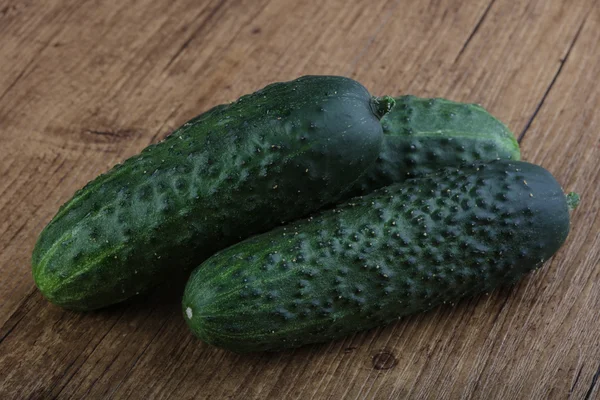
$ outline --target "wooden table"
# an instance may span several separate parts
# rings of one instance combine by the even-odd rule
[[[360,0],[303,1],[299,0],[92,0],[0,0],[0,399],[86,398],[201,399],[239,398],[308,399],[318,398],[507,399],[600,399],[600,36],[600,0]],[[583,195],[566,244],[547,265],[515,286],[339,341],[276,354],[241,356],[210,347],[193,338],[184,324],[179,305],[180,288],[157,291],[139,300],[86,315],[64,311],[44,300],[32,283],[30,257],[37,235],[63,202],[90,179],[155,141],[197,113],[273,82],[308,74],[338,74],[354,77],[376,94],[411,94],[480,103],[506,123],[520,140],[524,159],[545,166],[568,189]]]

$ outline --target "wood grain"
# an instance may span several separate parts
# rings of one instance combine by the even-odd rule
[[[0,277],[0,399],[87,398],[174,398],[261,398],[568,399],[600,398],[600,323],[597,317],[600,301],[600,102],[600,3],[593,0],[434,0],[414,2],[398,0],[347,1],[233,0],[191,1],[48,0],[42,8],[32,1],[0,1]],[[341,74],[356,78],[377,94],[414,94],[481,103],[511,127],[521,141],[524,159],[547,167],[566,188],[582,194],[582,204],[573,214],[572,231],[564,247],[544,268],[512,287],[334,342],[276,354],[241,356],[206,346],[188,333],[179,311],[180,285],[174,284],[123,305],[88,314],[69,313],[47,303],[32,284],[29,260],[37,235],[63,202],[94,176],[159,139],[181,123],[213,105],[233,99],[273,81],[291,79],[302,74]]]

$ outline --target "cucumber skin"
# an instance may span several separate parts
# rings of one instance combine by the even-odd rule
[[[431,173],[441,168],[479,161],[490,161],[498,159],[520,160],[520,151],[519,146],[511,131],[501,122],[479,105],[455,102],[450,100],[438,98],[421,98],[410,95],[395,97],[395,105],[381,120],[384,136],[381,152],[376,162],[353,186],[343,197],[345,199],[370,193],[374,190],[415,177]]]
[[[373,99],[362,85],[348,78],[329,76],[307,76],[288,82],[272,84],[231,104],[217,106],[185,124],[160,143],[151,146],[88,184],[63,206],[40,235],[32,256],[33,277],[38,287],[48,300],[63,307],[78,310],[91,310],[122,301],[198,264],[216,251],[252,235],[269,230],[285,221],[301,217],[332,201],[372,164],[379,153],[383,134]]]
[[[336,208],[249,239],[215,254],[193,272],[187,285],[182,304],[185,318],[193,333],[205,342],[237,352],[277,350],[336,339],[348,334],[391,322],[400,317],[513,283],[551,257],[564,242],[569,230],[569,214],[566,199],[558,182],[542,167],[518,161],[495,161],[488,164],[477,163],[459,168],[447,168],[430,175],[381,189],[367,196],[355,198]]]

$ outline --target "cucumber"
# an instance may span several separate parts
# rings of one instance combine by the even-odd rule
[[[391,98],[373,99],[362,85],[348,78],[329,76],[306,76],[290,82],[276,83],[227,105],[218,106],[184,124],[161,143],[151,146],[88,184],[61,208],[39,237],[32,256],[33,276],[38,287],[47,299],[62,307],[79,310],[91,310],[122,301],[150,288],[172,275],[196,265],[216,251],[245,238],[307,214],[330,202],[359,177],[374,161],[380,149],[383,135],[379,119],[394,103]]]
[[[207,260],[193,272],[186,287],[182,305],[186,321],[194,334],[207,343],[238,352],[276,350],[335,339],[354,332],[389,323],[402,316],[422,311],[515,282],[550,258],[564,242],[569,231],[569,209],[566,197],[557,181],[542,167],[522,162],[501,160],[488,163],[477,162],[460,168],[447,167],[432,174],[380,189],[368,196],[355,198],[333,209],[246,240],[219,252]],[[569,204],[576,204],[576,198],[569,198]]]
[[[381,120],[384,136],[381,152],[376,162],[342,198],[348,199],[355,196],[367,194],[378,188],[401,182],[409,178],[428,174],[440,168],[478,161],[490,161],[498,159],[520,160],[519,146],[511,131],[501,122],[479,105],[462,103],[439,98],[421,98],[410,95],[395,97],[395,104]]]

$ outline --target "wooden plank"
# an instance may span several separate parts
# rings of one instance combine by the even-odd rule
[[[290,79],[302,73],[334,73],[336,66],[328,63],[330,53],[336,51],[347,60],[334,59],[340,65],[346,65],[354,52],[340,52],[339,46],[364,48],[373,33],[366,28],[350,37],[336,28],[360,19],[367,26],[377,26],[382,15],[394,3],[382,0],[369,7],[344,8],[341,2],[331,3],[325,13],[307,3],[291,9],[289,22],[275,14],[289,7],[287,2],[228,2],[222,0],[202,3],[183,1],[174,3],[143,0],[130,7],[113,0],[107,0],[94,6],[77,9],[60,22],[65,26],[52,40],[60,46],[50,46],[36,56],[31,67],[35,70],[27,79],[7,84],[10,96],[0,100],[0,120],[5,133],[0,143],[10,151],[6,166],[8,192],[0,200],[0,212],[7,217],[0,221],[0,249],[20,245],[22,251],[4,253],[0,273],[0,290],[10,294],[0,305],[0,324],[4,322],[19,301],[30,289],[29,256],[37,234],[58,208],[79,187],[120,160],[132,155],[202,110],[255,90],[272,81]],[[272,36],[281,38],[273,49],[263,45]],[[319,42],[321,32],[337,42]],[[38,19],[24,17],[10,26]],[[17,33],[0,38],[10,44]],[[307,38],[303,45],[293,37],[301,34]],[[32,14],[39,9],[27,8]],[[326,30],[314,29],[318,24]],[[306,64],[321,67],[305,68]]]
[[[60,45],[46,47],[34,56],[29,64],[32,70],[26,78],[8,84],[7,93],[0,101],[0,119],[3,131],[2,146],[9,149],[8,160],[15,160],[4,168],[8,181],[0,205],[0,211],[5,218],[0,221],[2,265],[0,272],[0,290],[9,294],[0,305],[0,323],[4,322],[11,311],[32,286],[29,268],[29,258],[37,235],[59,206],[87,181],[125,157],[138,151],[159,130],[164,130],[174,108],[156,107],[156,118],[140,118],[140,103],[127,94],[117,99],[109,91],[120,81],[131,82],[151,65],[150,56],[166,45],[160,42],[169,38],[159,30],[168,20],[155,19],[154,15],[167,15],[168,6],[164,3],[161,10],[141,2],[124,14],[119,2],[105,2],[96,7],[81,7],[72,12],[66,3],[56,14],[67,13],[68,17],[58,19],[63,29],[50,31],[44,28],[44,20],[52,25],[56,19],[42,19],[39,35],[57,34],[43,39]],[[10,30],[13,25],[16,32],[2,36],[3,48],[11,48],[12,40],[21,40],[20,26],[37,21],[37,16],[17,15],[22,18],[6,27]],[[171,12],[181,14],[183,24],[187,22],[185,8],[182,4]],[[31,14],[42,13],[43,8],[27,8]],[[136,22],[144,22],[144,28],[134,27]],[[21,251],[4,251],[19,246]],[[91,21],[83,25],[79,21]]]
[[[23,185],[6,184],[11,191],[1,211],[6,217],[2,226],[10,236],[3,236],[2,248],[16,250],[15,243],[24,243],[17,251],[5,252],[1,274],[2,292],[9,291],[2,303],[0,346],[10,351],[2,356],[2,365],[10,365],[17,360],[32,366],[28,371],[7,369],[8,377],[2,385],[22,397],[34,393],[38,396],[68,395],[79,390],[85,394],[98,378],[89,372],[92,353],[113,367],[106,372],[102,364],[92,371],[108,384],[97,392],[113,387],[112,372],[125,378],[167,317],[181,323],[178,308],[171,303],[160,311],[148,309],[145,304],[116,310],[117,315],[101,313],[94,318],[64,312],[44,302],[38,293],[33,291],[27,264],[36,233],[73,191],[95,175],[163,135],[175,126],[213,104],[230,100],[274,80],[291,78],[307,63],[324,65],[316,73],[328,73],[327,54],[342,43],[363,48],[372,34],[367,28],[350,38],[335,28],[360,18],[370,26],[379,24],[380,16],[394,3],[383,1],[347,10],[342,2],[332,3],[325,12],[305,4],[290,8],[288,2],[211,2],[198,6],[193,2],[139,2],[132,7],[108,1],[78,10],[63,23],[68,26],[51,39],[61,44],[35,56],[34,70],[28,78],[9,85],[6,90],[12,95],[0,102],[0,119],[10,135],[2,138],[17,163],[6,164],[12,181]],[[281,37],[276,48],[268,48],[258,39],[262,35]],[[134,344],[121,338],[136,327],[137,320],[145,328],[134,332]],[[284,55],[292,65],[287,70],[276,64]],[[287,9],[291,11],[289,19],[270,24]],[[321,32],[338,41],[320,43]],[[45,117],[32,120],[26,118],[28,113]],[[310,40],[305,42],[295,40],[301,33]],[[114,360],[113,348],[119,349],[118,360]],[[20,301],[21,305],[8,319],[10,312]],[[34,378],[37,384],[21,386]],[[266,73],[258,71],[265,65],[269,68]],[[339,53],[350,59],[353,53]],[[22,198],[28,199],[23,209]],[[348,61],[337,60],[343,66]],[[72,377],[84,365],[78,376]],[[19,105],[27,107],[19,112]]]
[[[56,0],[42,10],[22,1],[0,14],[0,102],[0,145],[9,152],[0,162],[0,216],[0,294],[0,376],[0,398],[128,398],[366,398],[556,398],[598,396],[598,324],[594,318],[600,258],[599,176],[598,89],[590,83],[600,74],[600,8],[595,1],[440,1],[404,3],[397,1],[328,2],[326,6],[280,0],[263,1],[155,2],[140,0],[127,5],[111,0],[83,5]],[[129,156],[210,105],[229,100],[276,80],[289,79],[304,73],[332,73],[352,75],[378,94],[412,93],[481,102],[523,136],[523,158],[547,166],[567,188],[582,193],[584,201],[576,212],[568,243],[546,267],[514,288],[403,320],[393,325],[331,343],[275,354],[240,356],[211,348],[192,338],[180,316],[177,285],[121,306],[89,314],[68,313],[50,305],[32,288],[28,260],[37,233],[57,208],[78,187],[119,160]]]
[[[548,395],[558,398],[596,398],[600,393],[596,383],[600,370],[600,324],[596,318],[600,302],[597,294],[600,288],[600,167],[600,117],[597,112],[600,101],[600,90],[597,85],[589,85],[600,73],[600,4],[596,3],[581,28],[580,34],[538,113],[522,142],[524,158],[545,166],[563,183],[565,190],[574,190],[582,195],[582,203],[573,215],[572,230],[566,245],[552,261],[532,279],[519,304],[509,304],[508,312],[516,315],[505,328],[501,344],[493,354],[493,361],[482,375],[481,393],[494,384],[492,380],[504,380],[519,384],[496,388],[500,396],[506,398],[518,393],[530,398],[542,398]],[[508,355],[515,353],[522,354],[525,347],[528,356],[517,359]]]
[[[473,2],[451,2],[448,12],[441,7],[429,7],[421,11],[403,7],[392,17],[390,22],[352,71],[352,75],[377,93],[410,93],[426,97],[442,97],[481,104],[507,124],[518,136],[526,125],[559,67],[571,43],[594,1],[582,0],[568,1],[553,1],[535,0],[525,1],[491,0],[478,16],[477,24],[463,20]],[[436,22],[423,17],[424,12],[438,16]]]

